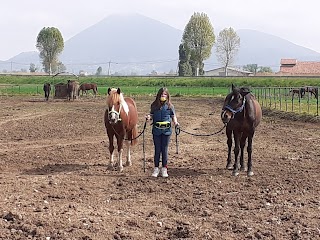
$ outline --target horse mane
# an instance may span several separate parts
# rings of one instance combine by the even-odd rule
[[[125,101],[122,91],[120,94],[118,93],[116,88],[112,88],[108,96],[107,97],[107,104],[110,108],[112,105],[121,104],[123,108],[127,115],[128,115],[129,109],[129,107],[126,101]]]

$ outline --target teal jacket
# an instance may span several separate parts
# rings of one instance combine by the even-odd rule
[[[176,114],[175,113],[174,107],[172,104],[170,109],[167,104],[164,104],[161,108],[153,112],[149,112],[153,115],[152,120],[153,118],[153,123],[152,134],[156,135],[160,135],[162,134],[167,135],[171,135],[172,133],[172,129],[171,127],[161,128],[157,127],[157,122],[168,122],[171,124],[172,117]]]

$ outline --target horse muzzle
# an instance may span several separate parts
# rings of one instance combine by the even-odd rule
[[[226,124],[233,118],[233,114],[225,110],[221,112],[221,119],[224,124]]]
[[[109,113],[108,118],[110,124],[115,124],[119,121],[120,121],[119,115],[113,113]]]

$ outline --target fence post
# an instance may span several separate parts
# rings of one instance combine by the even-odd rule
[[[279,90],[278,88],[279,92],[278,90],[279,94],[278,92],[279,96],[279,102],[280,112],[282,109],[282,104],[281,91],[282,90],[279,86]]]

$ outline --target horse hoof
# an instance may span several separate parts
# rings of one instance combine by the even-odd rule
[[[240,171],[247,171],[246,167],[242,166],[240,167]]]
[[[119,166],[119,172],[123,172],[123,168],[124,170],[123,166]]]
[[[234,169],[233,168],[232,164],[228,164],[226,167],[226,169],[230,170]]]
[[[250,170],[247,174],[248,177],[253,176],[255,174],[251,171]]]
[[[126,166],[132,166],[132,162],[131,161],[127,161],[129,162],[126,162]]]
[[[113,168],[114,168],[112,164],[108,164],[110,165],[107,165],[107,170],[113,170]]]
[[[232,176],[238,176],[239,174],[239,172],[235,171],[234,170],[232,174],[234,175]]]

